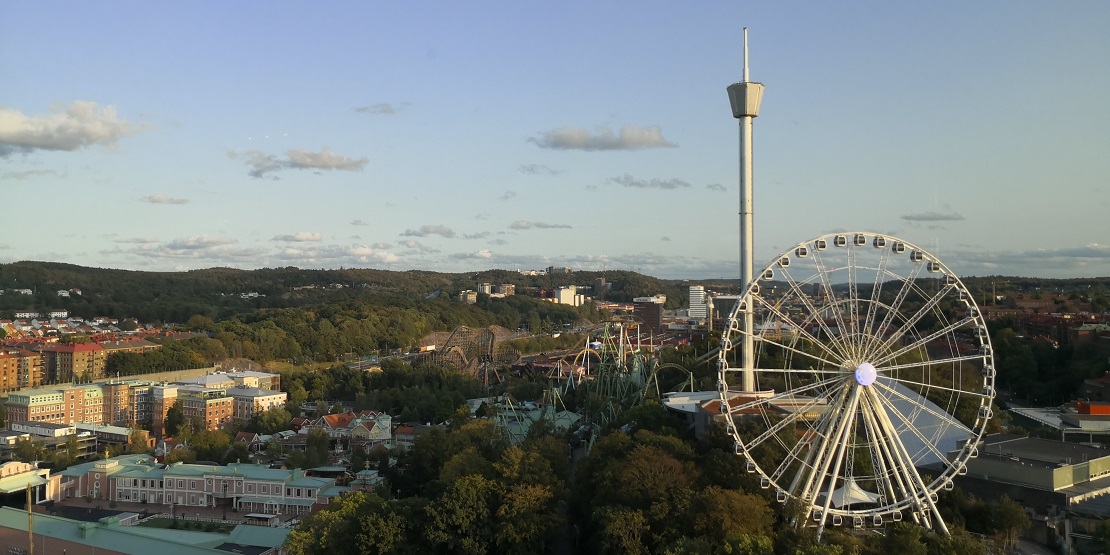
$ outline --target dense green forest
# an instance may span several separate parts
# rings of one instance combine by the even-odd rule
[[[0,265],[0,289],[7,290],[0,298],[0,313],[30,309],[39,310],[64,309],[81,316],[137,317],[141,322],[164,322],[183,323],[196,314],[216,321],[267,309],[311,308],[352,303],[418,309],[435,308],[434,301],[450,302],[463,289],[477,290],[479,283],[514,284],[520,297],[529,297],[532,291],[572,285],[592,287],[599,278],[610,284],[592,295],[609,301],[628,302],[634,297],[666,294],[670,308],[684,305],[687,293],[681,282],[665,281],[628,271],[578,272],[531,276],[512,271],[497,270],[460,274],[414,271],[400,272],[366,269],[312,270],[291,267],[253,270],[215,268],[182,272],[147,272],[83,267],[61,263],[20,262]],[[66,297],[57,295],[57,290],[81,290]],[[31,289],[32,295],[14,294],[13,289]]]

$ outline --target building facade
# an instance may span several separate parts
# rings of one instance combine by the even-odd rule
[[[73,466],[61,473],[61,489],[63,498],[87,497],[102,499],[147,503],[177,507],[204,507],[231,506],[240,511],[274,514],[308,514],[314,505],[327,503],[323,492],[335,484],[335,479],[305,476],[302,470],[272,469],[264,465],[236,464],[217,466],[177,463],[170,465],[161,464],[148,455],[127,455]]]

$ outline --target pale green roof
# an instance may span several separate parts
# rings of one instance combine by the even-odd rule
[[[227,553],[213,548],[225,540],[227,536],[220,534],[114,525],[107,523],[87,523],[39,513],[33,513],[34,534],[62,540],[111,551],[139,555],[148,555],[152,553],[172,553],[176,555],[227,555]],[[0,528],[6,528],[26,533],[28,521],[26,512],[10,507],[0,507]],[[80,536],[85,531],[85,538]]]
[[[179,478],[213,476],[240,477],[250,480],[284,482],[287,486],[319,488],[334,484],[335,480],[331,478],[306,477],[301,470],[273,469],[265,465],[235,463],[224,466],[176,463],[165,468],[150,456],[142,455],[125,455],[111,458],[101,462],[113,461],[119,464],[100,471],[116,477],[156,479],[161,478]],[[72,466],[60,473],[67,477],[78,477],[83,476],[95,468],[97,460]]]
[[[227,540],[228,543],[232,543],[244,545],[267,547],[278,547],[282,545],[292,530],[291,528],[282,528],[252,525],[240,524],[234,528]]]
[[[25,490],[29,486],[37,486],[45,484],[46,480],[35,472],[32,471],[6,477],[0,480],[0,492],[5,493],[11,493]]]

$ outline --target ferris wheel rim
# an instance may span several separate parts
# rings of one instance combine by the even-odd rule
[[[952,270],[926,249],[891,235],[862,231],[831,233],[798,244],[784,252],[755,277],[741,297],[753,308],[773,315],[789,329],[790,339],[783,339],[781,328],[742,330],[743,302],[738,302],[730,312],[718,355],[719,393],[727,429],[734,440],[737,454],[746,457],[748,471],[759,475],[762,486],[775,490],[780,502],[792,499],[806,504],[808,514],[820,514],[822,526],[829,516],[869,518],[923,509],[962,472],[985,431],[994,395],[993,353],[984,320],[968,289]],[[728,379],[742,369],[730,366],[728,360],[745,334],[752,335],[757,353],[766,348],[783,350],[787,361],[801,360],[807,368],[752,368],[756,372],[789,376],[813,375],[813,381],[770,396],[753,398],[731,405],[738,395],[755,393],[734,390]],[[772,438],[787,446],[777,435],[791,427],[801,435],[772,470],[756,463],[755,451]],[[807,314],[797,322],[780,309],[780,302],[762,295],[761,284],[786,276],[788,292]],[[850,494],[856,478],[873,484],[878,502],[833,504],[838,479]],[[868,298],[859,294],[861,285],[852,249],[873,247],[882,252],[874,266],[860,266],[864,275],[875,274]],[[848,294],[833,304],[818,305],[801,291],[808,287],[831,299],[838,299],[830,275],[846,271]],[[805,425],[798,414],[835,401],[850,409],[848,418],[820,417]],[[962,446],[952,453],[942,452],[934,445],[956,422],[967,428]],[[738,424],[753,413],[762,413],[766,429],[746,441],[740,436]],[[914,465],[924,451],[941,460],[939,474],[926,481]],[[857,449],[872,456],[871,475],[840,470],[845,463],[854,466]],[[802,403],[772,424],[766,415],[773,402],[788,400]],[[966,317],[948,321],[938,307],[954,298],[965,304]],[[982,365],[981,391],[970,390],[963,366]],[[790,278],[790,263],[808,259],[815,273],[797,280]],[[945,358],[908,360],[926,353],[935,341],[956,354]],[[912,271],[904,274],[887,266],[895,255],[910,257]],[[864,449],[858,434],[893,437],[881,445]],[[824,267],[823,250],[846,248],[846,263],[837,258]],[[916,328],[928,317],[945,323],[938,329],[924,334]],[[959,368],[959,385],[944,383],[944,368]],[[956,412],[977,404],[971,424],[957,419]],[[922,289],[918,281],[933,276],[939,285],[933,293]],[[900,283],[890,301],[881,299],[886,283]],[[960,353],[967,334],[979,344],[974,352]],[[819,347],[816,355],[798,344],[798,336]],[[903,443],[903,434],[920,444],[912,454]],[[902,315],[912,297],[916,310]],[[929,398],[944,399],[949,401],[939,406]],[[806,401],[802,393],[815,393]],[[821,318],[822,309],[832,314]]]

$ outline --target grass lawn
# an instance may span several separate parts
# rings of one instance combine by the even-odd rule
[[[227,524],[177,519],[177,529],[182,530],[203,531],[229,534],[234,528],[235,524]],[[170,529],[174,527],[174,520],[169,518],[155,518],[142,522],[139,526]]]
[[[310,372],[329,368],[340,363],[332,362],[309,362],[299,365],[295,365],[282,361],[270,361],[265,364],[265,369],[272,371],[288,371],[296,369],[311,371]]]

